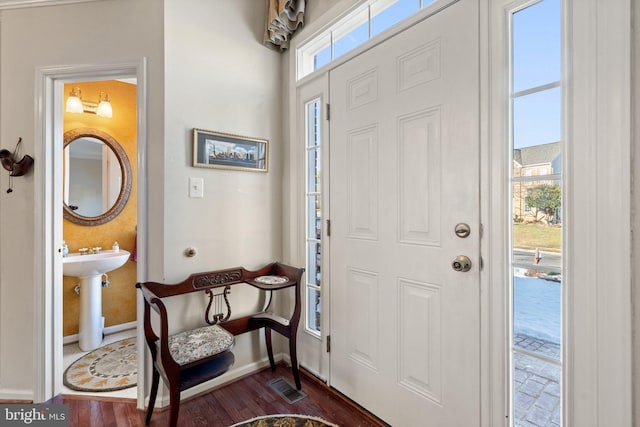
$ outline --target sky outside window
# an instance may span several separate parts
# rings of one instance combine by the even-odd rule
[[[513,91],[518,92],[561,80],[561,46],[559,42],[561,36],[559,15],[556,11],[560,9],[559,0],[545,0],[526,9],[526,13],[516,13],[513,17]]]
[[[421,9],[438,2],[436,0],[380,0],[370,2],[370,9],[366,8],[345,17],[338,23],[336,27],[320,35],[313,41],[317,42],[322,38],[327,37],[326,46],[320,50],[310,54],[313,62],[312,69],[304,74],[317,70],[381,33],[398,23],[413,15]],[[359,23],[354,26],[354,22]]]
[[[514,148],[519,148],[561,141],[561,88],[557,87],[513,99],[513,128]]]
[[[562,72],[561,59],[561,33],[560,0],[546,0],[528,7],[524,10],[513,15],[513,93],[531,89],[560,81]],[[561,140],[561,100],[562,92],[560,86],[514,99],[514,148],[557,142]]]
[[[418,0],[399,0],[395,3],[379,13],[372,16],[371,22],[371,36],[373,37],[379,34],[393,25],[416,13],[419,9],[420,5]],[[375,2],[372,6],[372,15],[374,14],[374,10]]]
[[[529,3],[520,10],[514,10],[511,16],[511,92],[512,146],[506,145],[508,150],[513,150],[513,163],[511,177],[511,203],[508,208],[513,220],[509,227],[512,248],[511,265],[511,351],[511,425],[515,427],[536,426],[560,426],[562,422],[562,389],[561,385],[562,365],[562,289],[565,285],[562,275],[562,84],[561,0],[543,0],[536,3]]]

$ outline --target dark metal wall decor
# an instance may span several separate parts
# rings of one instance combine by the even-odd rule
[[[12,178],[25,175],[33,165],[34,159],[28,155],[21,156],[22,142],[22,138],[20,137],[14,150],[13,153],[6,149],[0,149],[0,163],[4,169],[10,172],[9,177],[9,187],[6,192],[9,193],[13,192],[12,185]]]

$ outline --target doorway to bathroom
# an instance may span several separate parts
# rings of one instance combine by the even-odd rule
[[[62,381],[68,364],[83,355],[126,337],[137,349],[143,349],[142,335],[136,332],[140,306],[134,286],[137,280],[146,280],[146,60],[114,64],[42,68],[37,71],[36,95],[41,106],[37,131],[42,137],[42,144],[36,147],[36,153],[42,159],[36,184],[39,193],[36,197],[42,206],[36,232],[44,238],[41,245],[42,262],[36,268],[36,274],[42,277],[42,285],[36,296],[42,309],[36,313],[36,342],[38,375],[35,390],[35,401],[45,401],[58,394],[71,392]],[[129,252],[129,257],[122,266],[99,276],[98,290],[101,300],[97,336],[97,343],[78,345],[78,352],[62,348],[67,344],[82,340],[82,306],[82,295],[88,293],[84,278],[63,274],[65,261],[85,250],[103,254],[114,252],[116,241],[120,254]],[[78,181],[88,181],[97,168],[104,183],[100,190],[76,189]],[[103,160],[91,159],[91,154],[72,154],[71,149],[77,144],[80,151],[114,151]],[[82,110],[68,114],[66,104],[71,93],[79,96]],[[83,193],[101,193],[92,204],[103,208],[96,211],[81,211],[92,203]],[[137,383],[144,384],[142,357],[135,357],[133,363],[139,373]],[[97,114],[99,103],[108,98],[112,116]],[[144,391],[131,386],[125,397],[137,398],[139,405]],[[111,199],[106,195],[110,187],[118,189]],[[114,179],[108,179],[109,169],[120,174]],[[83,138],[73,138],[74,131]],[[62,256],[68,249],[69,257]]]
[[[116,79],[66,82],[63,91],[63,166],[62,181],[63,203],[63,276],[62,289],[63,311],[63,394],[87,394],[98,393],[102,396],[136,398],[136,370],[135,338],[136,332],[136,284],[137,241],[137,163],[137,81],[135,77]],[[88,280],[76,267],[79,260],[86,266],[90,257],[92,263],[104,264],[120,258],[110,266],[90,266],[97,269]]]

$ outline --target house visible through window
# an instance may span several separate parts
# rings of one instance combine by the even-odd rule
[[[511,319],[510,368],[511,386],[511,425],[516,427],[533,426],[560,426],[562,422],[562,310],[562,288],[565,284],[562,273],[562,156],[563,152],[562,131],[562,77],[561,0],[514,2],[510,17],[511,86],[510,90],[512,139],[507,147],[513,158],[510,179],[513,221],[509,225],[512,252],[510,271]]]

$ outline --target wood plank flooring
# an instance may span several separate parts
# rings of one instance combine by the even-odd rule
[[[258,416],[272,414],[288,414],[295,413],[316,416],[343,427],[382,427],[386,425],[373,417],[307,373],[302,371],[302,389],[308,396],[292,405],[288,403],[268,386],[267,381],[283,376],[293,385],[293,381],[290,369],[282,365],[278,365],[276,372],[266,369],[200,396],[181,402],[178,425],[185,427],[225,427]],[[106,399],[96,400],[94,396],[62,396],[54,397],[49,403],[69,405],[70,426],[89,427],[123,427],[144,426],[145,412],[137,410],[135,401],[126,399]],[[169,411],[165,408],[155,408],[150,427],[168,426]]]

